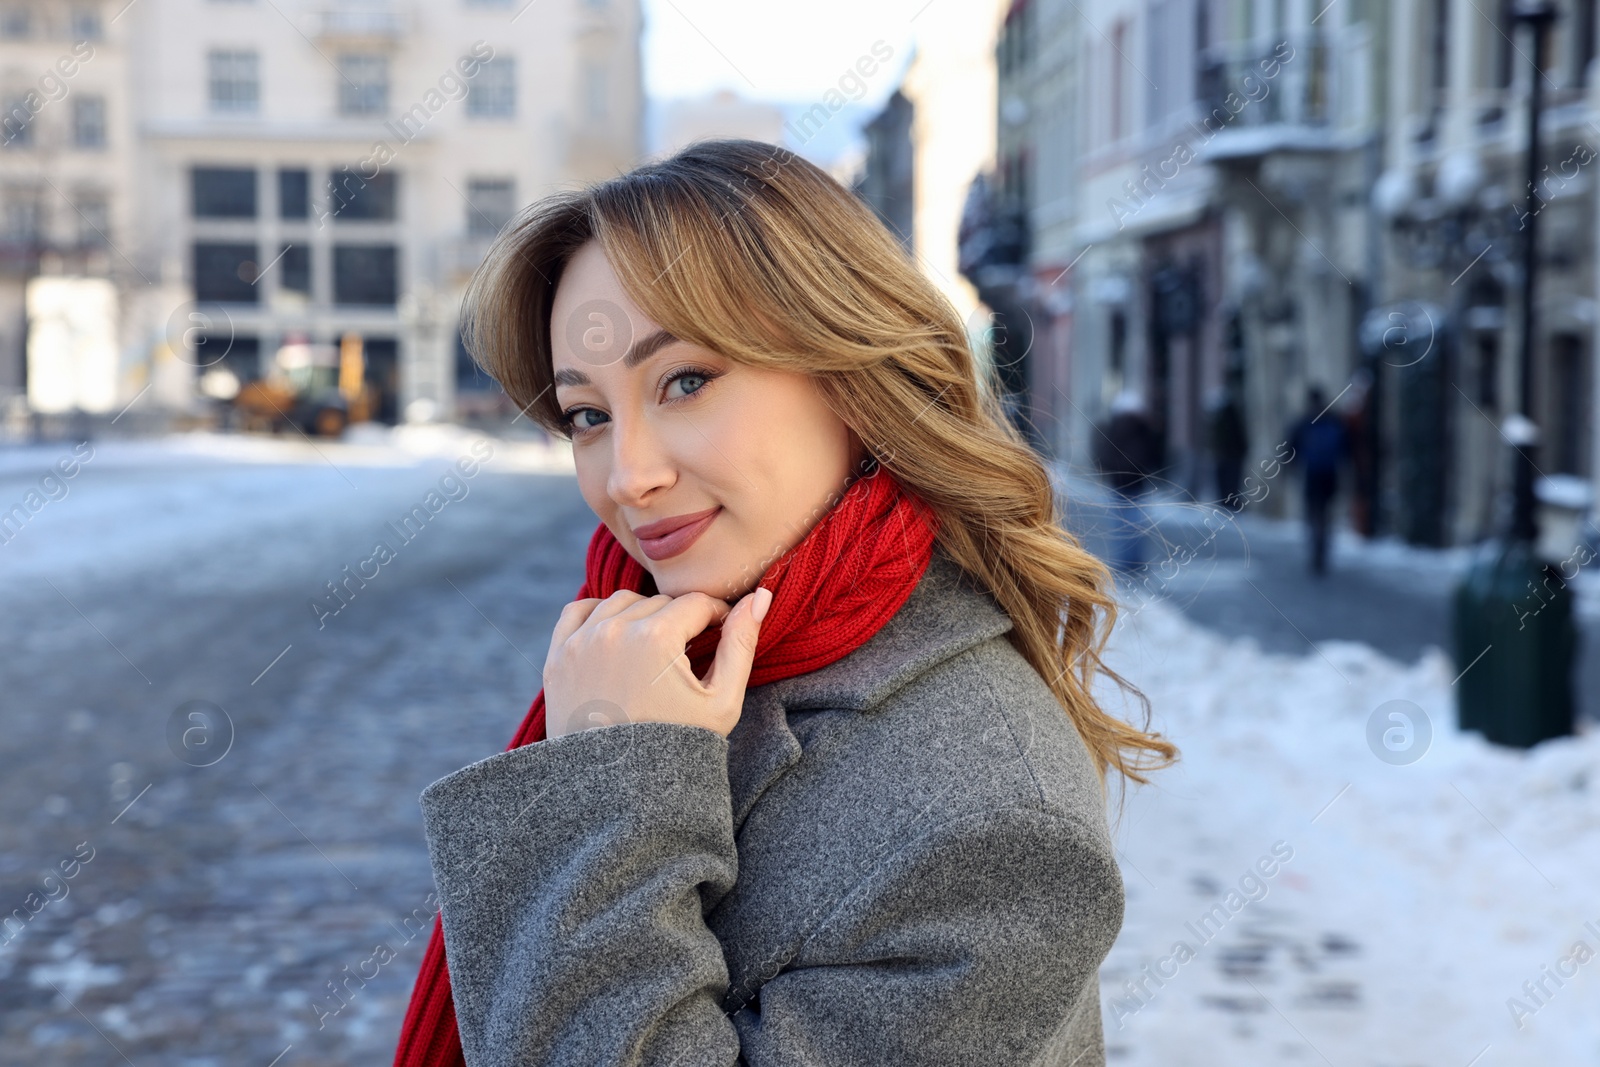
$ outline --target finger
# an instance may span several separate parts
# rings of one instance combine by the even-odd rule
[[[713,663],[704,680],[705,687],[715,690],[734,688],[741,690],[748,682],[759,641],[761,622],[756,616],[758,606],[764,612],[770,605],[772,594],[770,590],[759,587],[739,601],[725,620]]]
[[[600,603],[589,616],[588,621],[598,623],[620,615],[637,604],[647,599],[641,594],[632,590],[622,589],[615,592]]]
[[[610,617],[620,620],[626,620],[630,621],[650,616],[654,614],[671,603],[674,598],[666,594],[659,594],[641,599],[629,605],[623,610]]]
[[[552,650],[560,645],[587,621],[591,614],[602,602],[599,598],[587,598],[571,602],[564,607],[552,632],[551,645]]]
[[[675,647],[681,648],[712,624],[726,619],[732,608],[724,601],[703,592],[692,592],[672,599],[670,603],[650,613],[652,625],[660,627],[661,632],[672,641]]]

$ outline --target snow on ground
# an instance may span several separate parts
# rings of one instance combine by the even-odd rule
[[[1132,1066],[1323,1064],[1387,1067],[1600,1064],[1600,956],[1600,841],[1600,734],[1553,741],[1526,753],[1499,749],[1454,730],[1453,666],[1435,650],[1408,667],[1354,643],[1329,642],[1302,656],[1265,655],[1251,640],[1224,640],[1157,600],[1125,612],[1113,641],[1110,663],[1151,697],[1156,727],[1182,748],[1183,761],[1129,794],[1116,832],[1129,896],[1124,928],[1101,973],[1109,1062]],[[48,591],[42,578],[73,587],[157,559],[193,561],[163,581],[214,585],[284,572],[265,557],[288,552],[345,560],[381,516],[403,514],[478,437],[450,426],[390,430],[367,429],[342,442],[187,433],[151,441],[96,441],[94,459],[0,550],[0,575]],[[1335,552],[1396,576],[1446,575],[1459,563],[1440,554],[1350,540]],[[0,450],[0,511],[17,502],[71,443]],[[570,454],[536,441],[495,440],[486,471],[571,472]],[[1383,742],[1367,739],[1372,716],[1399,707],[1416,727],[1413,763],[1385,763]],[[1254,517],[1251,536],[1299,537],[1297,527]],[[149,470],[181,467],[181,479]]]
[[[1355,643],[1331,642],[1302,657],[1263,654],[1253,641],[1218,638],[1157,601],[1119,620],[1108,662],[1150,697],[1156,728],[1182,749],[1181,762],[1128,793],[1117,835],[1129,892],[1124,929],[1101,973],[1109,1062],[1132,1065],[1327,1063],[1387,1067],[1598,1063],[1600,1052],[1600,733],[1547,742],[1528,752],[1501,749],[1455,729],[1451,663],[1435,651],[1408,667]],[[1394,734],[1396,764],[1378,758],[1395,709],[1415,724],[1410,739]],[[1369,743],[1369,721],[1383,720]]]
[[[155,438],[92,441],[92,453],[74,455],[75,442],[55,442],[0,449],[0,515],[35,496],[26,523],[0,530],[0,573],[9,579],[81,579],[139,570],[153,560],[190,559],[193,564],[181,572],[185,582],[227,581],[232,584],[279,572],[276,557],[303,554],[311,538],[328,536],[334,546],[373,526],[373,505],[396,521],[463,457],[484,458],[475,474],[572,473],[570,446],[533,439],[488,438],[487,448],[472,449],[485,435],[453,425],[381,426],[361,424],[340,440],[184,432]],[[60,478],[57,461],[81,459],[72,477]],[[172,478],[172,468],[185,468],[186,477]]]

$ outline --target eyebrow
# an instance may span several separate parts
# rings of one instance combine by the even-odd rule
[[[659,329],[633,345],[621,361],[626,369],[633,369],[665,347],[682,340],[664,329]],[[553,385],[582,386],[592,384],[590,378],[580,370],[565,368],[553,374]]]

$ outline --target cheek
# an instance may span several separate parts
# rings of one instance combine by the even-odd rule
[[[586,503],[595,514],[609,523],[615,505],[607,493],[608,470],[597,455],[579,453],[575,459],[579,490]]]
[[[766,428],[750,437],[746,448],[737,453],[740,466],[748,472],[750,482],[739,480],[730,487],[743,498],[742,525],[764,551],[780,545],[785,551],[804,537],[841,497],[851,468],[847,435],[829,422],[811,415],[786,422],[791,432],[779,437]]]

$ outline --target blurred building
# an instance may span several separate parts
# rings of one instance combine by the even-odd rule
[[[896,89],[879,112],[862,127],[867,146],[862,166],[852,186],[854,192],[868,204],[908,251],[913,251],[914,219],[914,148],[912,139],[913,105],[900,89]]]
[[[912,189],[911,248],[920,266],[966,321],[982,356],[990,350],[990,311],[960,267],[960,234],[969,186],[974,176],[993,166],[996,79],[994,41],[1005,0],[982,0],[974,3],[925,5],[914,14],[915,49],[899,89],[911,105]]]
[[[284,344],[330,345],[358,335],[384,419],[445,416],[490,390],[458,344],[459,295],[492,238],[520,208],[562,184],[609,176],[643,158],[640,10],[637,0],[478,0],[434,5],[398,0],[143,0],[132,6],[86,3],[8,7],[0,15],[0,57],[13,101],[47,78],[74,49],[93,47],[60,92],[50,84],[0,156],[0,194],[7,233],[0,258],[0,393],[24,391],[20,314],[25,278],[42,272],[107,277],[118,288],[123,348],[116,393],[124,404],[156,381],[155,394],[180,407],[193,397],[200,369],[226,368],[239,382],[261,375]]]
[[[986,221],[974,235],[973,278],[1012,273],[1014,299],[1033,332],[1028,369],[1031,418],[1054,453],[1087,464],[1093,434],[1114,395],[1128,389],[1144,397],[1164,444],[1164,482],[1197,497],[1210,493],[1206,447],[1206,405],[1227,387],[1243,398],[1255,453],[1270,457],[1312,381],[1339,388],[1350,377],[1366,290],[1368,253],[1363,234],[1366,147],[1378,126],[1379,76],[1372,59],[1376,29],[1363,3],[1327,5],[1298,0],[1261,4],[1212,0],[1015,0],[1001,24],[998,48],[997,155],[995,171],[973,195]]]
[[[1132,389],[1147,400],[1163,441],[1165,484],[1196,499],[1216,498],[1207,428],[1211,406],[1230,393],[1244,410],[1250,442],[1247,472],[1276,455],[1316,384],[1355,432],[1346,499],[1355,529],[1433,546],[1477,541],[1502,523],[1510,470],[1500,427],[1518,408],[1524,217],[1539,216],[1532,415],[1543,436],[1542,471],[1597,479],[1595,416],[1600,390],[1594,370],[1597,226],[1593,163],[1600,155],[1594,0],[1557,0],[1543,74],[1542,175],[1530,193],[1525,174],[1533,41],[1511,6],[1464,0],[1276,0],[1013,0],[997,23],[995,165],[971,184],[961,266],[990,307],[1007,307],[1030,328],[1019,378],[1042,447],[1069,461],[1088,466],[1091,440],[1114,395]],[[1273,515],[1298,513],[1292,475],[1272,474],[1256,508]]]
[[[1533,76],[1531,35],[1513,21],[1511,4],[1485,5],[1469,0],[1398,0],[1388,7],[1392,33],[1390,121],[1384,133],[1382,174],[1372,200],[1384,238],[1384,303],[1369,326],[1378,361],[1395,382],[1385,420],[1392,459],[1385,484],[1395,531],[1418,543],[1445,544],[1474,540],[1494,531],[1511,473],[1499,426],[1519,408],[1524,216],[1530,209],[1526,176],[1529,89]],[[1538,216],[1538,259],[1531,415],[1543,434],[1538,464],[1543,473],[1595,478],[1596,206],[1593,169],[1600,150],[1595,59],[1596,5],[1590,0],[1561,0],[1547,39],[1547,68],[1543,73],[1542,160],[1531,209]]]
[[[133,117],[128,106],[126,52],[119,34],[105,22],[116,11],[93,5],[51,4],[0,8],[0,200],[0,405],[20,402],[26,393],[28,320],[26,308],[28,281],[38,276],[103,278],[132,272],[112,239],[126,231],[134,211],[126,177],[133,173]],[[115,398],[93,382],[63,382],[69,403],[81,398],[96,410]]]

